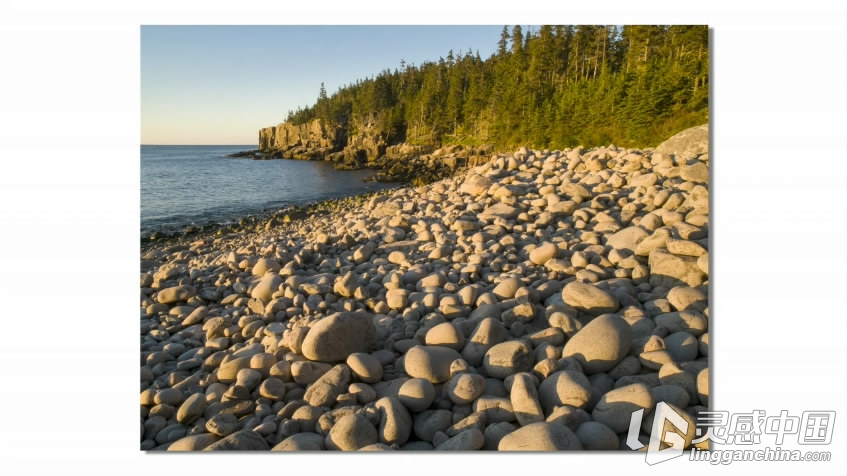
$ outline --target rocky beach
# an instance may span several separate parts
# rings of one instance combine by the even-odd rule
[[[293,451],[497,450],[502,451],[626,451],[631,413],[644,409],[639,441],[648,444],[655,406],[663,401],[690,422],[684,445],[691,447],[697,415],[709,407],[709,133],[706,125],[683,131],[655,148],[627,149],[614,146],[549,151],[524,148],[471,161],[465,171],[427,185],[390,190],[313,207],[313,212],[247,223],[235,232],[209,232],[142,244],[140,284],[140,449],[154,451],[240,450]]]

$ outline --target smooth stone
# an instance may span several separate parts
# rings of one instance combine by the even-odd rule
[[[601,315],[607,313],[615,312],[619,306],[619,300],[614,296],[594,285],[575,281],[572,281],[565,286],[562,291],[562,298],[565,303],[579,310],[581,310],[593,315]]]
[[[271,449],[271,451],[322,451],[326,449],[325,442],[325,437],[318,434],[310,432],[300,432],[286,438]]]
[[[700,404],[709,407],[709,369],[705,368],[698,373],[697,378],[697,392],[699,399]]]
[[[622,318],[613,314],[605,314],[594,319],[585,326],[568,340],[562,352],[563,358],[573,357],[583,369],[586,375],[608,371],[615,367],[628,353],[632,343],[632,333],[630,325]]]
[[[380,442],[389,445],[402,445],[407,442],[412,431],[413,424],[413,420],[406,407],[398,399],[391,397],[383,397],[375,402],[374,407],[380,411],[380,420],[378,432]]]
[[[323,318],[317,321],[311,326],[302,343],[301,353],[309,360],[325,362],[333,362],[344,361],[352,353],[370,351],[376,341],[376,327],[371,316],[363,312],[352,313],[344,312],[334,314]]]
[[[556,258],[558,247],[553,243],[545,242],[540,245],[531,251],[529,257],[531,262],[537,265],[543,265],[550,260]]]
[[[610,428],[614,433],[623,433],[628,430],[632,413],[641,409],[650,410],[656,404],[649,389],[645,384],[636,383],[611,390],[602,396],[591,413],[593,420],[603,424]]]
[[[688,408],[691,399],[685,389],[674,385],[658,385],[650,389],[650,392],[653,398],[656,403],[662,402],[671,403],[682,408]]]
[[[400,387],[398,391],[398,399],[411,411],[417,413],[424,411],[433,403],[435,396],[435,389],[433,385],[429,380],[422,378],[412,378],[404,382]]]
[[[488,190],[492,183],[490,178],[476,174],[470,174],[465,179],[459,189],[460,193],[478,196]]]
[[[449,399],[459,405],[471,403],[484,393],[485,389],[486,381],[484,377],[478,374],[462,373],[453,377],[446,385],[446,392]]]
[[[661,433],[658,437],[660,444],[670,446],[670,442],[666,436],[670,434],[675,434],[683,440],[683,448],[689,448],[691,444],[692,440],[696,438],[696,424],[694,419],[685,410],[667,402],[664,405],[667,410],[675,413],[687,422],[687,432],[684,434],[680,434],[680,429],[673,423],[669,419],[665,419],[663,427],[659,429]],[[648,435],[652,434],[656,409],[647,412],[643,415],[641,428],[644,433]]]
[[[344,364],[340,364],[335,366],[325,373],[307,388],[303,398],[312,406],[317,407],[333,407],[336,403],[338,396],[346,391],[351,379],[351,373],[349,368]]]
[[[593,421],[583,422],[576,430],[575,434],[579,440],[584,450],[595,451],[613,451],[618,449],[619,445],[619,440],[616,434],[607,426],[601,423]]]
[[[583,448],[575,433],[563,425],[556,423],[540,422],[524,426],[503,437],[498,444],[498,451],[561,451],[566,450],[581,451]]]
[[[264,276],[268,272],[278,273],[281,268],[280,264],[277,260],[273,259],[265,258],[259,258],[256,262],[256,264],[252,267],[251,272],[254,276]]]
[[[240,370],[239,370],[236,376],[236,384],[245,387],[249,392],[258,387],[262,380],[262,373],[252,368],[245,368]],[[252,362],[252,357],[250,359]]]
[[[262,398],[266,398],[273,401],[280,401],[285,397],[286,389],[285,384],[281,379],[274,377],[266,378],[259,387],[259,394]]]
[[[657,326],[663,327],[667,329],[671,332],[687,332],[696,337],[700,336],[708,330],[708,324],[703,314],[693,311],[682,311],[680,312],[673,312],[656,315],[653,319]]]
[[[506,422],[511,422],[516,420],[510,398],[504,397],[498,397],[483,395],[474,401],[472,408],[474,412],[484,412],[486,418],[489,423]]]
[[[258,299],[266,303],[270,302],[273,298],[273,294],[278,290],[283,281],[282,277],[278,273],[269,272],[264,275],[253,289],[250,295],[253,298]]]
[[[483,359],[483,364],[487,375],[496,378],[503,379],[514,373],[530,371],[534,363],[534,356],[531,348],[525,343],[521,341],[507,341],[492,346],[486,353]]]
[[[547,422],[558,423],[563,425],[574,431],[583,423],[591,420],[591,415],[585,410],[566,405],[556,407],[550,413],[546,419]]]
[[[463,358],[458,352],[450,348],[438,346],[414,346],[406,354],[404,360],[405,371],[410,377],[417,378],[423,378],[435,384],[445,382],[450,379],[450,367],[453,361]]]
[[[708,253],[698,256],[697,263],[698,268],[705,274],[709,275],[709,257]]]
[[[484,357],[489,349],[495,345],[505,341],[510,335],[499,318],[486,317],[480,321],[472,332],[460,355],[472,366],[477,367],[483,364]]]
[[[680,362],[696,360],[699,348],[699,342],[693,335],[687,332],[681,331],[675,332],[667,336],[663,339],[667,347],[667,351],[672,357],[675,362]]]
[[[607,238],[606,245],[618,250],[629,250],[634,253],[639,243],[640,243],[649,236],[648,231],[638,226],[630,226],[614,233]]]
[[[171,304],[182,301],[186,301],[196,295],[196,290],[194,287],[186,285],[181,285],[163,289],[158,292],[157,297],[158,302],[164,304]]]
[[[181,324],[183,328],[186,328],[199,323],[207,316],[208,312],[208,308],[205,306],[200,306],[195,309],[183,320]]]
[[[394,448],[384,443],[377,443],[365,446],[356,451],[368,452],[373,451],[394,451]]]
[[[326,448],[332,450],[353,451],[378,442],[379,438],[377,430],[365,416],[358,414],[350,414],[339,418],[329,431],[325,441]]]
[[[697,378],[695,373],[688,372],[678,364],[673,361],[662,366],[658,372],[659,381],[661,385],[675,385],[685,390],[689,395],[690,402],[697,402],[699,398],[697,391]]]
[[[444,322],[434,326],[426,332],[425,341],[426,345],[431,346],[435,345],[447,347],[457,351],[461,351],[465,343],[465,336],[450,322]]]
[[[538,422],[545,421],[544,412],[539,401],[539,397],[534,378],[527,373],[522,372],[513,374],[510,391],[510,399],[515,416],[518,422],[523,426]]]
[[[178,389],[174,388],[167,388],[158,391],[155,395],[154,400],[155,404],[164,404],[174,406],[179,405],[183,401],[184,395],[182,391]]]
[[[497,203],[485,209],[479,214],[479,218],[483,220],[494,220],[499,218],[501,219],[510,220],[516,218],[520,213],[519,209],[501,202],[502,203]]]
[[[707,165],[699,161],[694,164],[684,167],[680,171],[680,177],[687,182],[701,183],[705,184],[709,183],[709,169]]]
[[[504,280],[495,286],[491,292],[500,300],[502,301],[513,298],[518,289],[523,285],[517,277],[512,277]]]
[[[251,430],[241,430],[230,435],[204,448],[204,451],[268,451],[270,448],[266,440],[259,434]]]
[[[685,240],[680,240],[671,238],[666,241],[666,248],[671,254],[683,256],[698,257],[704,255],[707,251],[699,244],[693,241]]]
[[[398,310],[406,308],[409,304],[409,294],[408,290],[404,289],[390,289],[386,294],[386,303],[389,309],[393,309]]]
[[[299,385],[306,385],[311,384],[318,380],[320,377],[331,369],[333,365],[322,362],[302,361],[296,361],[291,364],[290,369],[292,380]]]
[[[671,233],[668,228],[665,227],[661,228],[657,228],[651,235],[640,242],[636,247],[635,254],[639,256],[648,256],[655,250],[664,247],[667,241],[671,237]],[[650,216],[655,218],[657,220],[661,220],[657,215],[651,214]]]
[[[238,419],[234,414],[228,413],[220,413],[213,416],[206,421],[205,427],[207,431],[218,436],[223,437],[229,436],[239,429],[240,423]]]
[[[354,396],[357,402],[361,404],[366,404],[375,401],[377,397],[376,391],[370,385],[362,383],[353,383],[348,388],[348,393]]]
[[[189,424],[203,415],[207,405],[205,395],[201,393],[196,393],[189,396],[180,406],[177,411],[177,422],[185,424]]]
[[[167,451],[171,452],[192,451],[199,451],[220,440],[220,437],[216,435],[208,433],[204,433],[202,434],[190,435],[177,440],[168,447]]]
[[[347,365],[355,376],[361,381],[367,383],[375,383],[381,381],[383,376],[383,366],[377,358],[370,354],[358,352],[349,355],[346,361]]]
[[[487,426],[484,431],[484,439],[485,437],[484,448],[487,451],[496,451],[502,438],[511,433],[517,429],[512,423],[504,422],[499,422]]]
[[[440,431],[444,431],[452,425],[452,414],[449,410],[438,409],[434,410],[426,410],[414,416],[413,431],[417,438],[431,443],[436,433]]]
[[[592,395],[592,387],[588,378],[583,374],[579,372],[568,370],[562,370],[554,373],[542,381],[538,390],[540,401],[544,409],[545,413],[549,415],[556,407],[566,405],[578,408],[583,408],[588,405]]]
[[[460,432],[434,448],[437,451],[474,451],[482,449],[485,443],[485,438],[483,432],[478,429],[472,428]]]
[[[667,295],[667,300],[676,311],[686,311],[690,310],[702,313],[708,306],[708,300],[706,295],[698,289],[686,286],[678,286],[671,289]]]
[[[706,276],[697,264],[697,258],[671,254],[666,249],[656,248],[649,253],[648,264],[650,275],[649,282],[654,287],[659,287],[672,288],[676,286],[685,285],[693,287],[703,284]]]

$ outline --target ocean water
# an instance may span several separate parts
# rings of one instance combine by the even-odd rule
[[[371,170],[349,171],[335,171],[328,162],[284,160],[253,160],[241,158],[226,158],[227,154],[254,149],[256,146],[174,146],[142,145],[140,151],[140,225],[142,237],[156,231],[176,231],[191,225],[200,226],[212,223],[230,223],[250,214],[259,214],[292,205],[299,205],[331,198],[336,198],[390,188],[396,185],[365,181],[376,173]]]

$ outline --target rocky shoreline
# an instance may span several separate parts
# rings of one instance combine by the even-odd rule
[[[521,150],[496,155],[458,175],[421,186],[401,188],[324,206],[323,211],[250,223],[230,233],[210,232],[142,244],[140,326],[140,449],[173,451],[258,450],[294,451],[493,450],[507,451],[624,450],[632,411],[645,410],[638,440],[647,445],[656,404],[664,401],[690,423],[684,445],[692,445],[697,414],[709,408],[709,184],[708,127],[702,126],[683,132],[654,149],[578,148],[560,151]]]

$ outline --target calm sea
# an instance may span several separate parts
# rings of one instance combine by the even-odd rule
[[[363,181],[374,174],[372,170],[352,171],[335,171],[328,162],[281,160],[258,161],[240,158],[226,158],[227,153],[255,149],[255,146],[172,146],[142,145],[140,162],[141,194],[140,200],[141,208],[140,224],[142,236],[157,230],[172,231],[191,225],[201,226],[211,223],[228,223],[250,214],[268,212],[284,207],[390,188],[394,185]]]

